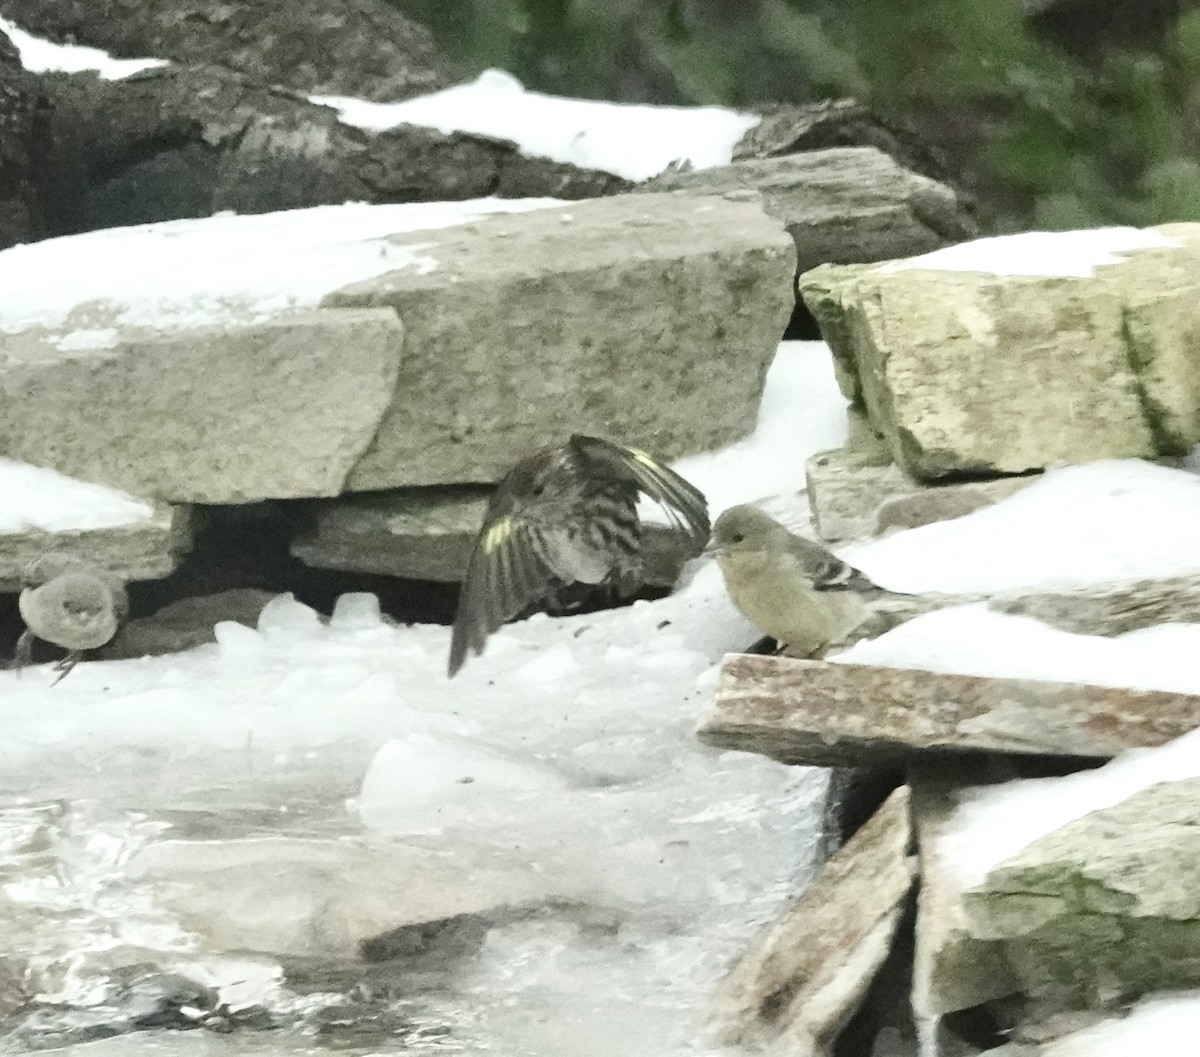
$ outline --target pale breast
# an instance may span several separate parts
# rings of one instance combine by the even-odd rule
[[[862,620],[866,607],[858,596],[848,591],[815,591],[801,574],[794,561],[758,553],[723,555],[719,558],[729,595],[741,612],[764,631],[791,648],[791,652],[803,655],[815,654],[828,644],[840,640]]]

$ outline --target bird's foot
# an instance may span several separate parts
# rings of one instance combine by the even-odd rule
[[[71,650],[63,657],[52,666],[52,670],[56,671],[60,673],[51,685],[57,685],[75,666],[82,658],[82,651],[78,650]]]

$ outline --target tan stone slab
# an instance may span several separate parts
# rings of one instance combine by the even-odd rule
[[[1126,749],[1161,745],[1200,724],[1200,696],[1073,683],[994,678],[731,653],[724,660],[714,701],[699,723],[698,736],[710,745],[760,753],[785,763],[828,766],[905,759],[927,752],[993,752],[1106,758]]]
[[[923,485],[888,458],[883,462],[873,453],[861,453],[846,448],[817,453],[806,462],[806,480],[815,524],[822,538],[831,543],[865,538],[896,529],[904,529],[963,516],[1010,496],[1036,480],[1036,476],[1006,477],[943,485]]]
[[[1184,454],[1200,437],[1200,373],[1195,366],[1194,335],[1200,334],[1200,224],[1174,224],[1148,234],[1172,243],[1120,251],[1086,275],[1000,274],[925,266],[823,265],[799,277],[798,286],[838,359],[838,381],[852,401],[864,407],[898,463],[918,479],[1027,472],[1056,462]]]
[[[759,935],[722,984],[709,1017],[709,1028],[722,1046],[775,1044],[775,1051],[795,1057],[824,1057],[857,1007],[887,955],[913,881],[914,864],[909,852],[912,839],[908,787],[899,787],[840,851],[828,861],[812,886]]]

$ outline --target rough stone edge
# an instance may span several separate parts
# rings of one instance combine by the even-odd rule
[[[152,517],[135,523],[97,528],[56,531],[31,530],[26,532],[0,534],[0,591],[19,592],[21,570],[29,561],[50,550],[61,550],[80,555],[130,581],[162,579],[171,574],[191,547],[195,522],[193,511],[189,505],[155,502]]]

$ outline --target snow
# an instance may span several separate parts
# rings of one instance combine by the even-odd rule
[[[887,273],[909,270],[969,271],[997,275],[1011,275],[1088,278],[1094,276],[1096,267],[1121,263],[1128,253],[1141,249],[1177,248],[1183,244],[1155,230],[1126,227],[1114,227],[1061,232],[1030,232],[979,239],[946,247],[915,257],[889,262],[874,270]]]
[[[34,531],[59,532],[97,529],[135,524],[152,518],[154,513],[152,506],[117,489],[68,477],[50,469],[38,467],[0,457],[0,494],[5,498],[0,510],[0,535]]]
[[[380,103],[346,97],[313,96],[311,101],[336,108],[343,122],[370,131],[381,131],[403,123],[437,129],[443,133],[466,132],[514,142],[524,154],[615,174],[633,181],[645,180],[661,172],[674,162],[687,162],[696,170],[730,164],[736,143],[762,119],[758,116],[717,107],[679,107],[612,103],[547,95],[526,90],[513,75],[495,69],[483,72],[475,81],[402,102]]]
[[[1195,474],[1136,460],[1105,460],[1051,470],[1015,495],[963,517],[904,530],[884,538],[839,549],[838,554],[885,588],[901,592],[984,593],[1031,587],[1058,589],[1129,579],[1163,577],[1200,571],[1200,479]]]
[[[721,450],[678,459],[672,467],[706,493],[712,518],[734,504],[798,493],[806,487],[805,462],[811,455],[844,445],[848,434],[847,405],[837,386],[830,352],[823,342],[783,342],[769,369],[755,429],[750,436]]]
[[[396,244],[389,236],[453,226],[494,215],[562,205],[556,199],[485,199],[458,202],[379,205],[356,203],[245,216],[229,214],[96,231],[16,246],[0,252],[0,332],[16,333],[33,327],[70,328],[59,346],[79,350],[102,349],[116,344],[119,326],[181,328],[266,319],[288,310],[315,307],[325,295],[347,284],[406,267],[428,270],[436,264],[416,246]]]
[[[7,19],[0,17],[0,31],[6,34],[18,51],[21,62],[25,69],[35,73],[63,72],[68,73],[95,71],[105,80],[120,80],[148,69],[168,65],[164,59],[115,59],[100,49],[71,45],[61,45],[32,35],[19,28]]]
[[[1043,1045],[1039,1051],[1040,1057],[1131,1057],[1136,1054],[1152,1054],[1156,1057],[1188,1057],[1196,1051],[1196,1036],[1200,1033],[1200,992],[1193,991],[1153,996],[1140,1000],[1124,1018],[1109,1020]]]
[[[1083,682],[1110,687],[1130,687],[1200,695],[1200,670],[1193,659],[1200,654],[1200,624],[1162,624],[1111,637],[1076,634],[1054,628],[1028,617],[1000,613],[982,604],[948,607],[913,619],[875,639],[860,642],[828,659],[841,663],[874,665],[991,677],[1003,677]]]
[[[1154,785],[1200,776],[1200,728],[1155,749],[1127,751],[1098,769],[1080,772],[1063,777],[1021,780],[963,791],[962,800],[947,822],[938,843],[939,857],[964,889],[983,883],[989,871],[1037,840],[1093,812],[1109,808]]]
[[[901,532],[880,540],[842,549],[839,553],[884,586],[905,592],[988,593],[1017,589],[1052,590],[1199,572],[1200,481],[1194,474],[1134,460],[1109,460],[1053,470],[1014,496],[964,517]],[[913,619],[874,640],[858,643],[830,660],[986,676],[1059,680],[1200,694],[1200,672],[1193,661],[1200,651],[1200,624],[1165,624],[1107,638],[1060,631],[1029,618],[994,612],[981,603],[944,609]],[[1126,755],[1100,769],[1062,778],[1015,782],[972,792],[955,814],[938,847],[943,859],[965,888],[982,882],[989,870],[1037,839],[1086,814],[1114,804],[1154,782],[1200,775],[1200,739],[1192,733],[1163,748]]]

